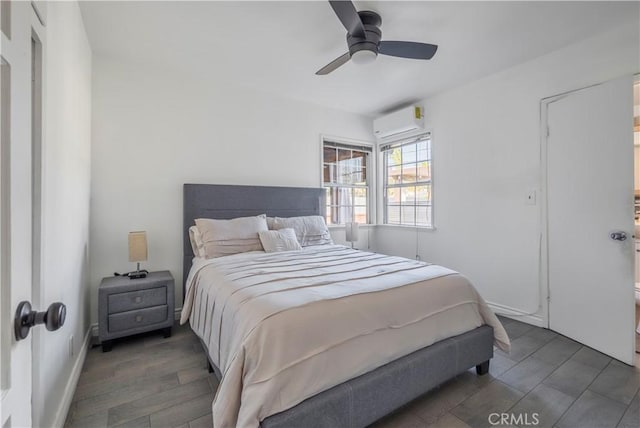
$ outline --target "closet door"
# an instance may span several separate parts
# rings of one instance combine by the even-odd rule
[[[548,126],[548,137],[546,141],[547,165],[547,203],[548,277],[550,294],[549,309],[549,328],[631,365],[634,357],[634,253],[634,169],[632,76],[554,97],[543,104]]]

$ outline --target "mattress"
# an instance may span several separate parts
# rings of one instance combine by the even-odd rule
[[[193,330],[207,346],[210,358],[223,374],[213,405],[214,427],[257,427],[262,419],[290,408],[308,398],[332,387],[441,340],[472,330],[484,324],[493,326],[495,345],[508,352],[509,340],[503,327],[475,289],[465,277],[445,267],[402,258],[360,251],[337,245],[323,245],[298,251],[275,253],[251,252],[207,260],[195,259],[187,280],[181,323],[189,321]]]

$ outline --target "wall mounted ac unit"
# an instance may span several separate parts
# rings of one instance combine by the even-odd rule
[[[410,106],[373,120],[374,134],[378,140],[387,140],[393,137],[399,137],[408,136],[414,133],[424,130],[424,115],[422,106]]]

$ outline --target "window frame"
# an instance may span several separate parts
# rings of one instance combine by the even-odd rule
[[[366,205],[367,213],[367,222],[361,225],[371,225],[376,224],[376,201],[377,193],[376,180],[378,165],[377,160],[378,156],[375,143],[371,142],[327,135],[321,135],[319,147],[320,153],[320,170],[319,175],[321,188],[334,187],[363,188],[367,188],[367,201]],[[325,143],[341,146],[346,149],[366,151],[368,154],[366,166],[366,185],[347,185],[325,186],[324,175],[324,149]],[[330,223],[331,219],[326,217],[327,200],[323,207],[323,215],[327,223],[327,226],[337,228],[344,227],[346,223]],[[353,216],[356,216],[354,210]],[[356,219],[352,218],[352,221]]]
[[[382,221],[381,225],[388,227],[413,228],[424,230],[435,230],[435,196],[434,173],[434,164],[433,133],[430,131],[425,131],[411,137],[388,141],[381,143],[378,148],[380,177],[381,205],[380,203]],[[396,148],[412,144],[416,144],[424,140],[428,141],[430,155],[428,160],[430,173],[430,179],[425,182],[417,181],[414,183],[388,185],[388,172],[387,151]],[[430,224],[420,224],[416,223],[417,217],[414,213],[414,221],[412,224],[404,223],[390,223],[388,219],[388,210],[389,206],[387,198],[387,188],[393,188],[400,189],[412,186],[418,186],[422,184],[426,184],[430,186],[430,192],[431,196],[429,205],[427,205],[430,209]],[[416,203],[413,203],[414,208],[420,206]]]

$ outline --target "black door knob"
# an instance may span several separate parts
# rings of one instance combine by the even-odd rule
[[[14,320],[14,331],[16,340],[20,340],[25,339],[28,335],[30,328],[38,324],[44,324],[48,331],[55,331],[64,325],[66,314],[66,306],[60,302],[56,302],[51,304],[46,312],[41,312],[33,311],[30,302],[24,301],[19,303]]]

